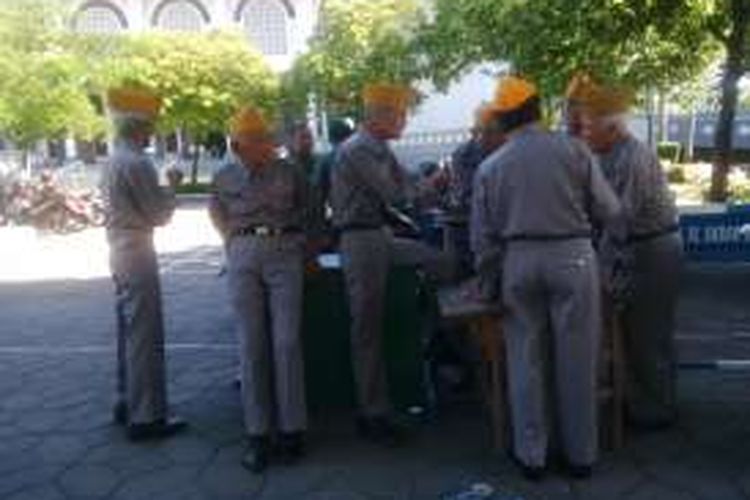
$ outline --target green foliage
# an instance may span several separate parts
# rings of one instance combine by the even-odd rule
[[[678,142],[668,141],[664,141],[657,144],[657,153],[659,158],[664,161],[668,161],[672,163],[677,163],[680,161],[682,150],[682,145]]]
[[[199,142],[214,130],[222,131],[230,115],[240,106],[251,103],[269,111],[275,109],[278,97],[278,79],[240,33],[217,32],[196,34],[178,33],[148,33],[129,36],[76,34],[66,29],[66,5],[57,0],[7,0],[0,4],[0,104],[0,131],[15,143],[26,149],[39,140],[56,138],[71,134],[87,139],[100,136],[106,129],[102,98],[108,87],[125,83],[138,83],[152,89],[165,99],[159,127],[171,132],[180,127]]]
[[[329,0],[324,3],[318,31],[311,40],[309,51],[299,58],[284,80],[287,108],[298,110],[305,105],[309,94],[315,94],[319,104],[334,113],[353,114],[357,111],[360,90],[367,82],[381,80],[397,81],[407,83],[413,82],[421,76],[423,62],[413,36],[424,22],[424,16],[418,0]]]
[[[72,132],[82,137],[92,137],[103,130],[103,122],[96,114],[83,85],[84,67],[79,59],[69,51],[63,41],[61,6],[54,2],[38,0],[12,0],[0,6],[0,68],[3,76],[0,80],[0,130],[10,139],[22,148],[28,148],[39,140],[62,137],[66,132]]]
[[[182,183],[174,189],[177,194],[206,194],[210,193],[211,189],[210,184],[202,183]]]
[[[467,67],[478,62],[493,61],[510,61],[513,70],[531,77],[547,96],[560,95],[571,75],[577,70],[586,69],[604,78],[615,78],[629,83],[639,89],[647,85],[665,87],[692,77],[703,69],[715,50],[705,28],[707,17],[705,10],[708,0],[687,0],[680,2],[665,0],[510,0],[502,3],[492,0],[436,0],[436,16],[434,25],[424,28],[420,42],[431,61],[431,75],[437,83],[445,85]]]
[[[97,82],[104,87],[126,83],[137,83],[153,90],[164,98],[164,105],[159,127],[171,131],[181,127],[196,139],[202,140],[210,132],[223,129],[231,115],[241,106],[251,103],[270,112],[276,107],[278,87],[277,79],[260,55],[251,48],[239,33],[212,32],[203,34],[185,33],[153,33],[127,38],[118,50],[119,55],[103,67]]]

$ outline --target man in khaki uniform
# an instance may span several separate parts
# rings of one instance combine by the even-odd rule
[[[153,228],[168,223],[175,206],[174,190],[159,187],[157,173],[151,161],[143,152],[153,130],[153,123],[160,109],[160,100],[148,92],[132,88],[118,88],[108,92],[108,105],[114,120],[116,135],[114,151],[103,181],[103,191],[106,202],[107,222],[107,236],[110,248],[110,263],[116,290],[118,345],[118,400],[115,406],[114,417],[116,422],[126,426],[129,439],[136,440],[167,437],[185,428],[184,422],[168,415],[164,358],[164,326],[157,258],[153,245]],[[179,182],[179,174],[172,171],[167,174],[172,186]]]
[[[216,174],[209,209],[212,220],[224,239],[227,253],[228,286],[238,325],[241,367],[241,388],[245,427],[248,437],[248,447],[241,463],[256,474],[268,466],[272,432],[278,431],[278,443],[283,461],[296,461],[304,452],[303,434],[307,426],[302,345],[300,336],[303,293],[307,182],[298,167],[277,157],[271,129],[263,115],[254,108],[245,108],[231,122],[231,146],[234,157]]]
[[[457,148],[452,155],[452,172],[451,185],[453,214],[468,220],[470,213],[473,194],[474,178],[480,164],[504,142],[504,135],[499,128],[494,109],[491,104],[485,103],[478,107],[475,113],[475,121],[471,139]],[[470,248],[468,233],[468,224],[452,228],[454,240],[451,244],[456,246],[459,271],[462,278],[471,276],[473,272],[474,259]]]
[[[393,237],[386,225],[388,207],[406,200],[407,178],[386,141],[399,137],[405,125],[406,113],[411,93],[409,88],[392,84],[369,85],[363,92],[364,108],[364,121],[359,130],[340,147],[331,175],[331,202],[334,226],[340,233],[340,247],[349,300],[351,327],[352,358],[359,406],[358,431],[366,438],[387,444],[395,444],[398,433],[389,417],[391,411],[382,349],[383,323],[387,275],[391,259]]]
[[[667,181],[656,154],[627,130],[626,118],[632,98],[630,89],[600,84],[591,80],[581,93],[583,137],[596,154],[604,174],[622,204],[626,244],[620,249],[602,244],[602,259],[615,269],[628,271],[626,276],[611,273],[609,287],[622,309],[622,314],[629,380],[627,404],[630,423],[643,428],[664,428],[676,420],[675,382],[674,323],[682,259],[682,245],[674,196],[669,191]]]
[[[548,422],[551,410],[545,403],[546,347],[550,349],[554,384],[553,393],[564,454],[570,474],[576,477],[587,476],[598,455],[596,384],[601,322],[597,262],[591,241],[593,220],[614,221],[619,212],[619,204],[584,145],[565,136],[548,132],[539,123],[541,114],[538,94],[533,84],[516,77],[507,77],[499,82],[494,103],[499,122],[506,134],[506,143],[482,163],[476,177],[471,230],[479,270],[497,269],[501,287],[500,300],[506,309],[503,319],[508,361],[514,455],[528,479],[538,479],[546,467],[549,433]]]

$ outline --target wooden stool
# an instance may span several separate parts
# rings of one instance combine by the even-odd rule
[[[489,414],[494,450],[501,451],[505,445],[507,400],[506,402],[504,347],[500,309],[498,306],[481,302],[471,298],[464,287],[453,287],[441,290],[438,294],[441,318],[467,325],[473,341],[479,350],[481,360],[478,369],[478,378],[483,398]]]

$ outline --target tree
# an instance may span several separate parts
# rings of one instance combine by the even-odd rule
[[[513,70],[533,78],[545,96],[559,96],[571,75],[578,70],[587,70],[604,79],[614,79],[631,84],[639,90],[649,86],[665,89],[674,83],[690,78],[702,70],[710,59],[712,47],[702,29],[704,0],[687,0],[680,2],[664,0],[517,0],[500,3],[493,0],[436,0],[435,22],[424,27],[420,38],[425,51],[431,59],[432,76],[438,84],[444,85],[470,65],[487,61],[509,61]]]
[[[30,150],[38,142],[45,139],[60,138],[71,132],[89,137],[102,127],[102,122],[98,117],[82,86],[84,71],[76,56],[68,51],[62,42],[62,10],[53,2],[38,0],[6,2],[0,9],[0,57],[3,77],[0,81],[0,131],[24,151],[24,165],[28,169],[30,165]]]
[[[687,113],[689,117],[688,141],[685,150],[685,157],[686,161],[692,161],[694,156],[694,141],[697,122],[697,111],[713,110],[719,108],[716,104],[716,92],[720,75],[720,67],[714,62],[700,75],[694,79],[686,81],[670,89],[669,100],[678,106],[682,111]]]
[[[750,63],[750,0],[716,0],[709,14],[709,31],[725,49],[725,59],[721,84],[720,109],[715,138],[715,155],[709,197],[711,201],[722,202],[728,198],[728,176],[731,159],[734,122],[738,100],[738,82],[747,73]]]
[[[352,115],[358,112],[359,92],[366,83],[375,80],[386,80],[411,83],[420,77],[423,70],[419,52],[414,42],[414,35],[424,19],[419,0],[327,0],[323,5],[318,32],[311,38],[309,51],[300,57],[285,79],[286,107],[297,113],[306,106],[310,94],[314,95],[317,102],[321,107],[330,112]]]
[[[250,103],[270,111],[275,109],[278,97],[278,81],[259,53],[253,50],[239,33],[212,32],[203,34],[183,33],[155,33],[137,36],[125,40],[116,57],[103,67],[103,77],[96,78],[102,86],[117,85],[127,82],[140,84],[152,89],[165,100],[159,123],[161,131],[183,131],[192,138],[194,144],[191,177],[193,182],[197,182],[197,166],[201,144],[213,132],[223,132],[230,116],[241,106]]]

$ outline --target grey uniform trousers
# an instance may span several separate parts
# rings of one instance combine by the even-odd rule
[[[362,414],[369,417],[386,415],[390,410],[390,405],[382,347],[387,277],[390,263],[391,233],[385,229],[346,231],[342,234],[340,245],[343,270],[347,288],[351,320],[350,329],[353,368],[355,379],[359,409]]]
[[[391,411],[383,353],[383,330],[388,272],[391,264],[422,267],[432,281],[444,281],[450,277],[453,268],[448,256],[414,240],[393,237],[389,229],[381,229],[346,231],[342,233],[340,246],[343,270],[347,288],[351,321],[350,332],[353,365],[359,410],[365,416],[382,416]]]
[[[304,274],[303,259],[303,237],[299,235],[285,235],[277,237],[248,236],[231,238],[228,247],[228,287],[238,324],[242,402],[246,432],[251,435],[268,434],[274,427],[283,432],[303,431],[307,426],[301,324]]]
[[[503,267],[503,297],[506,313],[503,320],[507,354],[514,448],[517,458],[527,465],[540,467],[546,463],[550,424],[547,419],[557,417],[563,451],[570,462],[577,465],[593,464],[598,454],[596,387],[601,328],[599,279],[595,255],[589,240],[580,239],[551,242],[515,242],[508,245]],[[556,415],[547,406],[547,394],[551,394]],[[551,375],[552,391],[545,390],[547,372]],[[553,367],[546,367],[547,347]]]
[[[628,414],[633,421],[645,424],[667,422],[673,419],[676,413],[675,382],[674,322],[679,288],[679,281],[682,265],[682,243],[679,232],[632,244],[634,257],[633,296],[623,312],[628,379]]]
[[[117,385],[118,401],[127,406],[129,422],[133,424],[148,423],[167,417],[167,402],[164,345],[164,328],[157,257],[153,247],[151,231],[121,230],[108,230],[108,237],[110,248],[110,265],[116,290],[117,342]]]

